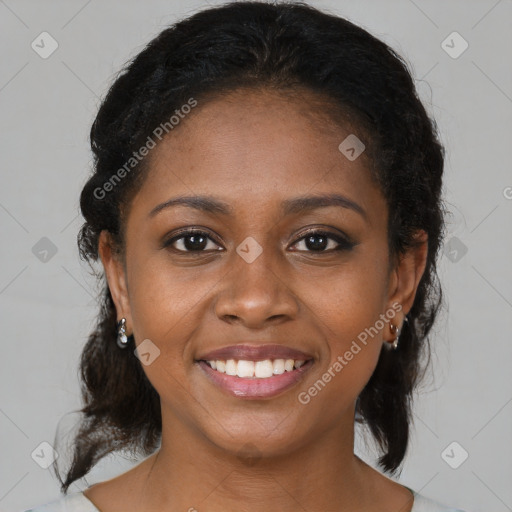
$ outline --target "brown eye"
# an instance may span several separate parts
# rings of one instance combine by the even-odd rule
[[[203,231],[197,230],[189,230],[183,232],[167,241],[164,245],[166,247],[170,247],[179,252],[205,252],[205,250],[215,250],[215,246],[217,246],[213,241],[209,234]],[[210,241],[213,244],[209,244]]]
[[[343,250],[349,250],[353,248],[355,244],[352,243],[342,237],[329,232],[318,230],[309,232],[298,240],[294,245],[296,245],[300,242],[304,241],[304,246],[308,252],[329,252]],[[303,248],[298,250],[304,250]]]

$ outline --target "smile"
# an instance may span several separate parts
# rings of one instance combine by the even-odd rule
[[[229,359],[225,360],[200,360],[196,362],[209,379],[213,383],[225,393],[239,398],[256,399],[270,398],[282,393],[298,383],[313,364],[313,359],[306,360],[298,359],[270,359],[258,361]]]
[[[206,362],[212,369],[224,374],[241,378],[256,378],[261,379],[270,378],[275,375],[280,375],[286,372],[292,371],[301,367],[306,362],[303,360],[285,359],[265,360],[261,361],[241,360],[230,359],[226,360],[211,360]]]

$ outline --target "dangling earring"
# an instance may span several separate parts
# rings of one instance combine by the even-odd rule
[[[397,334],[398,330],[398,327],[392,323],[390,323],[390,328],[392,332],[396,336],[394,340],[391,344],[392,347],[395,351],[398,347],[399,335],[396,335]]]
[[[128,338],[126,334],[126,320],[127,319],[123,318],[118,322],[117,327],[117,345],[121,348],[126,348],[128,345]]]
[[[398,333],[398,326],[397,326],[392,323],[390,323],[390,326],[392,333],[397,335],[395,339],[391,345],[394,351],[395,350],[398,348],[399,337],[401,333],[401,330],[399,335]],[[407,315],[404,320],[404,322],[408,322],[408,320]]]

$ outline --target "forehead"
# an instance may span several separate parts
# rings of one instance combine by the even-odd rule
[[[254,90],[239,90],[201,103],[180,122],[179,126],[167,135],[149,155],[149,170],[146,180],[133,202],[149,210],[157,204],[177,195],[211,195],[223,198],[237,208],[250,198],[253,206],[277,204],[279,199],[312,193],[341,193],[352,198],[368,210],[371,204],[383,206],[383,198],[371,179],[368,167],[369,162],[364,152],[352,162],[339,150],[339,146],[349,135],[364,138],[350,123],[336,123],[329,115],[326,104],[313,94],[287,95],[283,92]]]

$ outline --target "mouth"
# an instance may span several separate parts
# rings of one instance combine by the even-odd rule
[[[313,366],[313,357],[300,351],[277,345],[251,346],[238,345],[217,350],[204,355],[195,361],[207,378],[224,392],[232,396],[249,399],[261,399],[274,397],[289,389],[303,379],[304,375]]]

